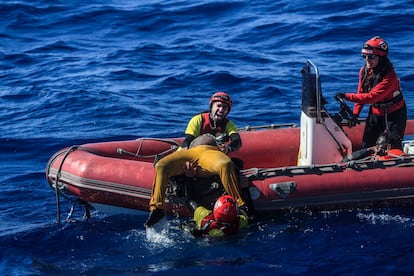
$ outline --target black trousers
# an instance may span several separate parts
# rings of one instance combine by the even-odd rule
[[[402,108],[392,113],[390,113],[386,116],[379,116],[372,114],[372,110],[370,108],[365,127],[363,135],[362,144],[362,148],[370,147],[375,145],[377,139],[387,128],[387,123],[389,132],[397,134],[401,141],[403,139],[406,126],[407,116],[407,109],[405,104]]]

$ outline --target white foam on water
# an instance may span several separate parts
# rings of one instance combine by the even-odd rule
[[[151,249],[151,248],[155,249],[160,248],[165,248],[173,246],[175,243],[174,239],[170,238],[169,232],[169,228],[170,226],[168,221],[166,217],[164,217],[157,223],[151,227],[147,227],[146,230],[146,241],[148,242],[147,246]]]

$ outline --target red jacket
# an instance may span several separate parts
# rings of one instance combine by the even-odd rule
[[[357,93],[345,93],[345,99],[350,101],[355,102],[353,113],[359,115],[362,109],[364,104],[371,104],[372,113],[379,116],[385,116],[385,107],[377,106],[374,104],[378,104],[392,100],[395,97],[401,94],[399,97],[402,97],[401,90],[399,80],[393,68],[368,92],[364,92],[362,87],[363,81],[363,77],[364,67],[362,67],[359,73],[359,80],[358,89]],[[389,106],[388,107],[388,113],[391,113],[402,108],[405,103],[404,99],[403,99]]]

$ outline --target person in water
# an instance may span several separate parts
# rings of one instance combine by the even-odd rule
[[[357,160],[364,159],[370,156],[370,160],[374,159],[379,160],[386,160],[400,157],[406,155],[401,148],[401,143],[399,137],[393,133],[387,133],[387,132],[378,137],[375,146],[360,149],[347,156],[343,161],[346,162],[353,160]]]
[[[357,118],[362,110],[364,104],[371,104],[367,118],[362,140],[362,148],[368,148],[375,145],[377,138],[385,131],[398,135],[400,142],[400,148],[402,147],[401,142],[405,132],[407,117],[407,111],[406,104],[401,89],[399,79],[388,57],[389,48],[387,42],[378,36],[375,36],[364,43],[362,49],[362,57],[365,62],[364,66],[360,68],[358,89],[357,93],[340,93],[335,96],[340,97],[355,103],[353,113]]]
[[[212,211],[200,205],[194,201],[188,201],[187,204],[193,215],[193,220],[184,224],[183,223],[183,228],[193,234],[194,236],[199,237],[203,236],[218,237],[226,235],[236,234],[239,230],[249,226],[248,217],[244,214],[239,212],[235,199],[232,196],[224,195],[219,197],[215,203]]]
[[[229,195],[233,196],[240,208],[248,213],[248,208],[246,203],[242,197],[238,184],[238,176],[232,160],[226,153],[237,150],[241,147],[241,140],[234,123],[226,118],[232,107],[232,102],[230,96],[224,92],[217,92],[211,98],[209,103],[210,111],[206,113],[202,113],[192,118],[188,124],[186,131],[186,136],[181,149],[159,160],[155,166],[155,175],[152,193],[149,205],[150,214],[144,225],[149,228],[165,216],[164,208],[165,194],[168,185],[168,181],[170,177],[184,174],[203,178],[207,178],[215,175],[219,176],[224,188]],[[227,134],[231,141],[226,145],[218,146],[214,135],[222,135],[222,133]]]
[[[401,142],[399,138],[400,137],[394,134],[396,133],[384,133],[386,134],[380,136],[377,141],[376,144],[376,152],[375,152],[373,157],[377,159],[378,160],[386,160],[394,158],[397,158],[405,155],[405,153],[401,148]]]

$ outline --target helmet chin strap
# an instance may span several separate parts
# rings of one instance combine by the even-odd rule
[[[214,113],[213,115],[211,111],[210,113],[210,118],[213,124],[213,129],[217,129],[217,120],[215,118]]]
[[[214,118],[213,120],[213,128],[216,129],[217,129],[217,122]]]

